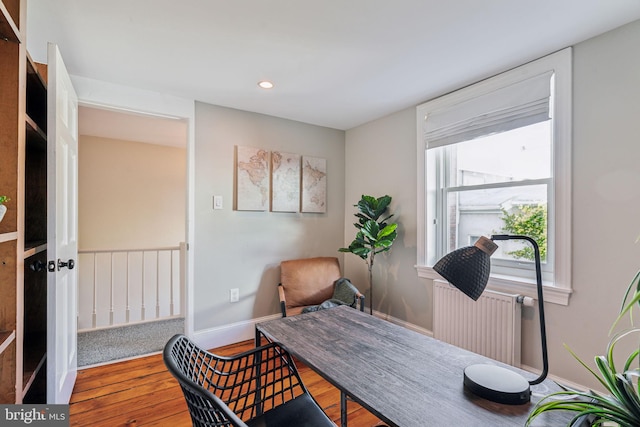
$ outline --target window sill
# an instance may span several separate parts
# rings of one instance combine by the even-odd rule
[[[511,294],[517,294],[537,299],[537,291],[535,282],[521,278],[505,276],[495,276],[491,275],[486,289]],[[566,306],[569,304],[569,300],[572,290],[570,289],[557,287],[550,283],[543,283],[544,302],[553,303]],[[429,279],[441,279],[443,278],[430,267],[418,265],[415,266],[419,277]]]

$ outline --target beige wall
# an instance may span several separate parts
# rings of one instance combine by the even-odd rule
[[[551,374],[592,387],[598,386],[588,372],[576,362],[563,346],[564,342],[590,364],[596,354],[604,354],[609,328],[616,317],[624,290],[640,266],[640,243],[635,243],[640,231],[640,175],[638,171],[640,123],[640,58],[637,48],[640,43],[640,21],[574,46],[573,197],[573,293],[568,307],[546,303],[547,326]],[[375,306],[378,310],[430,330],[432,314],[431,281],[419,279],[413,266],[416,261],[415,241],[416,141],[415,108],[410,108],[346,132],[346,189],[347,205],[358,198],[360,193],[389,194],[394,196],[393,208],[402,229],[400,244],[395,244],[388,257],[379,261],[374,284],[377,293]],[[537,309],[525,308],[523,319],[523,365],[541,368]],[[345,255],[346,274],[365,278],[365,270],[358,257]],[[353,238],[351,209],[347,209],[345,216],[345,243]]]
[[[571,377],[584,378],[585,372],[561,346],[564,341],[578,354],[591,362],[595,354],[604,354],[610,326],[617,315],[624,291],[640,266],[640,243],[635,242],[640,234],[640,174],[638,170],[640,123],[640,60],[637,49],[640,44],[640,20],[578,45],[574,48],[573,199],[573,285],[575,292],[568,307],[551,306],[547,317],[552,333],[550,344],[555,347],[550,362],[552,371]],[[621,355],[626,350],[620,346]]]
[[[277,284],[279,280],[279,261],[287,259],[316,256],[342,256],[337,251],[343,241],[345,203],[344,190],[344,132],[258,114],[200,103],[196,103],[195,151],[195,205],[194,216],[195,238],[193,242],[194,264],[193,302],[194,330],[199,331],[250,320],[278,313]],[[235,151],[237,145],[290,152],[327,159],[327,212],[323,214],[233,211]],[[229,303],[230,288],[240,288],[240,302]],[[213,210],[213,195],[223,195],[223,210]]]
[[[375,257],[373,287],[374,309],[415,325],[431,330],[431,315],[429,310],[425,310],[425,302],[430,301],[430,286],[419,280],[414,267],[416,263],[416,214],[417,168],[415,143],[416,139],[415,109],[411,108],[348,131],[346,135],[346,171],[345,190],[346,196],[345,237],[344,244],[348,245],[354,238],[357,231],[353,224],[357,210],[354,206],[363,194],[378,197],[390,194],[392,201],[389,212],[395,215],[393,220],[399,224],[398,236],[390,251]],[[347,276],[367,286],[367,269],[363,261],[356,255],[345,253],[345,270]],[[366,295],[368,308],[370,297],[370,290]]]
[[[186,173],[186,149],[88,136],[79,136],[78,198],[79,249],[127,249],[177,245],[185,240]]]

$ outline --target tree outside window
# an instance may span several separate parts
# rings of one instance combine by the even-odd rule
[[[504,222],[503,233],[508,234],[521,235],[525,235],[534,239],[539,245],[541,261],[545,261],[547,252],[547,205],[543,204],[525,204],[515,206],[510,213],[503,208],[501,218]],[[507,252],[507,254],[517,259],[534,260],[535,258],[533,249],[529,244],[519,249]]]

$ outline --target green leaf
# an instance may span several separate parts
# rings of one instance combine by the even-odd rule
[[[638,271],[629,285],[625,293],[622,303],[619,315],[614,322],[610,330],[610,334],[625,314],[629,313],[631,320],[633,325],[632,310],[636,304],[640,304],[640,271]],[[635,293],[631,296],[631,300],[627,302],[629,298],[631,291],[635,286]]]
[[[565,343],[564,346],[577,361],[586,369],[606,388],[607,386],[603,379],[592,369],[583,362]]]
[[[368,220],[363,226],[361,230],[361,231],[367,238],[373,242],[377,241],[377,236],[380,230],[378,225],[377,222],[376,222],[372,220]]]
[[[379,217],[387,210],[390,203],[392,199],[390,196],[386,195],[376,199],[375,197],[366,195],[362,195],[360,201],[355,205],[364,216],[368,219],[378,221]]]
[[[375,247],[378,248],[387,248],[387,249],[391,247],[393,243],[393,241],[388,239],[385,239],[377,241]]]
[[[377,238],[378,240],[383,238],[389,236],[395,232],[397,228],[397,224],[393,223],[386,226],[381,230],[377,233]]]
[[[387,221],[395,215],[393,214],[390,215],[381,220],[379,220],[377,221],[381,224],[385,224],[386,222]]]
[[[376,200],[376,205],[374,210],[375,218],[373,218],[377,220],[387,209],[392,199],[390,196],[386,195],[381,197]]]
[[[356,255],[363,259],[366,259],[370,251],[370,249],[362,247],[358,248],[354,248],[351,252]]]
[[[359,209],[361,213],[365,215],[369,219],[375,219],[375,212],[377,205],[377,199],[371,196],[362,195],[361,199],[356,205]]]

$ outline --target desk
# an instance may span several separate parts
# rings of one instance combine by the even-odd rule
[[[463,368],[474,363],[500,363],[479,355],[434,339],[345,306],[256,324],[256,339],[259,344],[262,335],[271,341],[278,341],[292,354],[340,390],[392,427],[461,426],[523,426],[534,403],[514,406],[494,403],[470,394],[463,388]],[[549,412],[536,418],[536,426],[564,426],[571,418],[568,414]],[[539,400],[540,396],[559,389],[552,381],[546,381],[532,388],[532,402]],[[345,397],[342,397],[342,425],[346,427]],[[513,368],[528,378],[535,378],[533,374]]]

